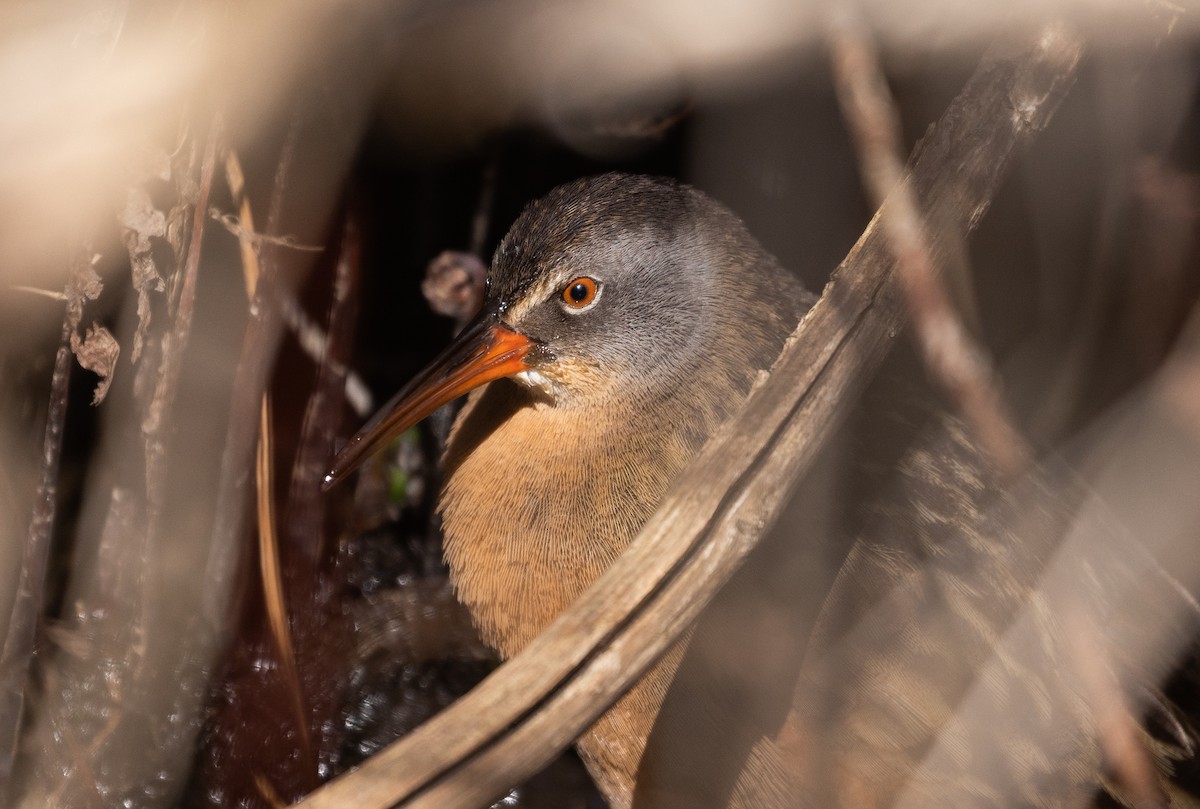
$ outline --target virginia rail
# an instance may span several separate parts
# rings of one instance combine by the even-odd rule
[[[502,377],[511,378],[476,390],[459,416],[449,441],[440,507],[451,579],[487,642],[505,657],[515,654],[571,603],[616,559],[653,511],[675,476],[714,430],[743,400],[756,374],[769,365],[813,298],[759,246],[733,214],[698,191],[669,182],[613,173],[558,188],[524,210],[496,251],[481,314],[433,364],[400,392],[343,448],[326,480],[331,485],[396,434],[447,401]],[[582,757],[613,806],[628,805],[642,748],[678,658],[675,652],[600,720],[578,744]]]
[[[398,433],[455,397],[472,392],[449,437],[440,507],[451,579],[487,642],[506,658],[518,652],[610,566],[653,512],[673,479],[711,433],[743,401],[757,373],[768,366],[814,298],[755,241],[732,213],[694,189],[668,181],[613,174],[561,186],[525,209],[495,252],[481,313],[434,363],[394,397],[342,450],[325,482],[331,486]],[[908,799],[913,806],[1012,806],[1005,794],[1023,795],[1022,805],[1070,806],[1097,783],[1101,757],[1086,712],[1058,710],[1081,702],[1053,668],[1026,682],[1012,654],[986,684],[1006,704],[1037,708],[1037,725],[1054,724],[1053,745],[1036,744],[1013,728],[1008,741],[953,738],[950,773],[970,750],[998,759],[988,778],[946,778],[944,767],[912,775],[954,720],[955,707],[1035,585],[1053,545],[1021,545],[1006,528],[998,539],[985,528],[994,490],[963,433],[952,426],[903,465],[904,499],[924,491],[928,502],[881,520],[883,539],[859,541],[836,582],[805,652],[788,671],[787,723],[769,722],[760,735],[739,746],[707,707],[662,708],[676,671],[687,699],[739,693],[738,684],[686,684],[683,641],[590,729],[577,745],[583,759],[614,809],[636,806],[881,806]],[[707,749],[734,748],[732,763],[677,762],[660,728],[673,723],[686,736],[697,712]],[[673,761],[638,766],[661,708],[664,718],[650,745]],[[741,615],[755,615],[756,583],[741,589]],[[1061,768],[1065,777],[1053,790],[1036,779]],[[787,587],[786,565],[775,573],[775,587]],[[995,787],[1015,780],[1023,784],[1014,794]],[[734,703],[727,716],[754,711]],[[953,539],[965,530],[974,541]]]

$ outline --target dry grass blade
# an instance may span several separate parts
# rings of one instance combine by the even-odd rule
[[[235,203],[238,207],[238,218],[242,227],[253,233],[255,229],[253,213],[248,199],[245,194],[245,177],[237,152],[231,149],[227,154],[225,160],[226,181]],[[253,243],[246,239],[239,239],[239,247],[247,297],[252,299],[257,286],[260,270],[257,252]]]
[[[263,395],[260,415],[260,432],[257,447],[256,468],[258,543],[261,579],[267,616],[283,676],[289,690],[302,750],[307,761],[316,761],[304,697],[288,620],[286,599],[280,561],[280,552],[274,501],[274,470],[270,395]]]
[[[588,592],[531,645],[453,707],[358,769],[324,787],[299,804],[309,808],[404,806],[444,809],[479,806],[541,767],[603,712],[688,626],[776,516],[791,486],[832,431],[846,400],[876,368],[903,319],[904,305],[892,276],[893,256],[877,216],[788,344],[768,379],[755,390],[740,416],[720,431],[683,475],[625,554]],[[987,58],[919,150],[912,171],[913,186],[930,210],[956,226],[958,239],[977,224],[1016,154],[1045,126],[1073,79],[1081,51],[1080,43],[1064,37],[1042,37],[1019,50]],[[1013,116],[1012,98],[1019,91],[1037,102]]]

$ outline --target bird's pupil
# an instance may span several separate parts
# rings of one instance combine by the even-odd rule
[[[570,288],[569,293],[572,300],[577,303],[585,300],[588,294],[588,290],[586,285],[582,283],[576,283]]]

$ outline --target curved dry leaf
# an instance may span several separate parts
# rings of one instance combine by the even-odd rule
[[[111,384],[111,379],[120,351],[119,344],[105,327],[94,322],[81,339],[79,329],[83,314],[83,309],[87,301],[98,299],[103,289],[103,281],[94,269],[99,256],[94,256],[89,260],[78,261],[66,290],[67,304],[67,323],[70,329],[70,347],[80,365],[100,376],[101,380],[94,393],[92,404],[97,405],[103,401]]]
[[[119,344],[108,329],[94,322],[87,330],[84,338],[80,339],[77,333],[73,333],[71,339],[71,348],[77,360],[82,367],[97,374],[100,378],[93,395],[92,404],[99,405],[107,395],[120,351]]]

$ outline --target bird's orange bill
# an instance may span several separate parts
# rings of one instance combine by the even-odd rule
[[[327,490],[345,477],[372,454],[383,447],[398,435],[427,416],[440,406],[488,382],[518,373],[528,367],[525,357],[539,344],[501,324],[495,315],[486,314],[475,321],[428,367],[397,393],[340,451],[322,484],[322,489]]]

